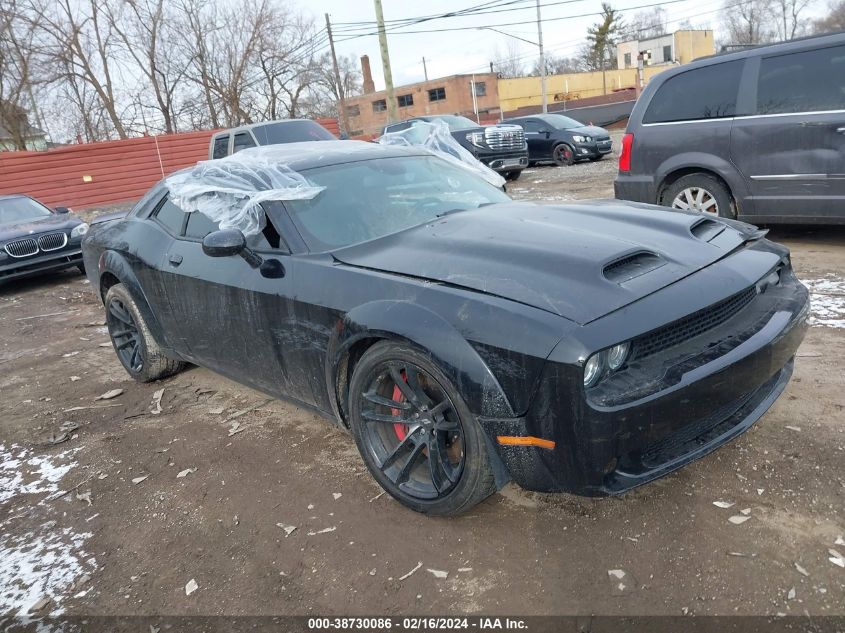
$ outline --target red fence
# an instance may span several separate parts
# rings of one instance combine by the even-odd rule
[[[207,158],[209,141],[213,131],[203,131],[69,146],[44,152],[0,152],[0,194],[23,193],[31,196],[50,206],[67,206],[80,209],[136,200],[161,178],[179,169],[190,166]],[[337,120],[331,119],[318,121],[337,136],[339,132]]]

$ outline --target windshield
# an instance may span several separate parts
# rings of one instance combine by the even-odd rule
[[[477,208],[483,205],[510,201],[506,194],[472,173],[438,158],[430,156],[409,156],[370,160],[311,169],[301,172],[315,185],[327,188],[313,199],[284,202],[294,223],[311,251],[326,251],[388,235],[432,220],[445,213]]]
[[[549,115],[543,118],[543,120],[553,127],[560,130],[584,127],[582,123],[568,117],[561,115]]]
[[[252,131],[259,145],[266,145],[309,141],[332,140],[337,140],[330,132],[316,122],[307,120],[291,120],[253,127]]]
[[[27,197],[15,197],[13,198],[0,199],[0,225],[10,225],[39,219],[53,215],[51,211],[36,201]]]
[[[446,116],[430,117],[433,119],[438,119],[446,122],[451,131],[456,131],[471,128],[479,127],[479,124],[463,116],[447,115]]]

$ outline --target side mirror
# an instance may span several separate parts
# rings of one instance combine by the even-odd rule
[[[205,236],[202,242],[202,248],[204,253],[211,257],[224,257],[236,255],[240,255],[246,248],[246,239],[242,232],[236,229],[224,229],[212,232]]]
[[[258,268],[263,264],[263,259],[246,246],[246,239],[242,232],[236,229],[222,229],[208,234],[203,240],[202,245],[203,252],[208,256],[213,257],[223,257],[239,255],[253,268]]]
[[[54,209],[55,213],[60,214],[67,214],[71,212],[71,211],[68,207],[64,207],[60,206],[61,207],[55,207]]]

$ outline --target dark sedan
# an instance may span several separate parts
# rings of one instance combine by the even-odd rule
[[[169,184],[174,198],[191,209],[188,187],[225,228],[197,209],[187,214],[171,200],[167,182],[159,185],[124,219],[96,226],[82,244],[89,278],[104,303],[108,327],[118,358],[132,377],[148,382],[178,371],[185,361],[202,365],[269,394],[312,408],[351,432],[370,472],[386,491],[415,511],[448,515],[467,510],[511,479],[527,489],[597,495],[616,494],[659,477],[713,450],[747,430],[779,396],[791,376],[794,355],[805,333],[809,293],[793,274],[788,251],[748,224],[650,206],[603,200],[555,207],[516,202],[471,172],[418,149],[344,141],[325,141],[251,150],[201,165]],[[280,178],[296,183],[295,188],[253,192],[262,202],[252,208],[238,195],[229,209],[222,205],[228,185],[265,187]],[[242,162],[257,152],[264,167],[256,171]]]
[[[30,197],[23,195],[0,195],[0,284],[20,277],[77,266],[84,272],[82,263],[81,242],[88,229],[88,225],[63,207],[52,210]]]
[[[612,151],[612,143],[608,131],[600,127],[585,125],[571,118],[558,114],[539,114],[531,116],[519,117],[505,120],[504,123],[519,125],[524,129],[527,143],[530,163],[535,163],[552,161],[558,165],[571,165],[578,161],[588,160],[595,161],[600,160]]]

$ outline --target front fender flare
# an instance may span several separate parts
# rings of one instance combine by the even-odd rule
[[[369,303],[356,307],[339,320],[329,340],[326,358],[326,376],[333,407],[339,419],[345,423],[345,401],[348,377],[343,374],[350,349],[361,340],[374,338],[401,339],[414,344],[429,352],[433,360],[453,382],[469,408],[476,415],[502,418],[515,416],[511,406],[499,383],[486,364],[465,338],[445,319],[421,305],[408,302],[383,300]]]

